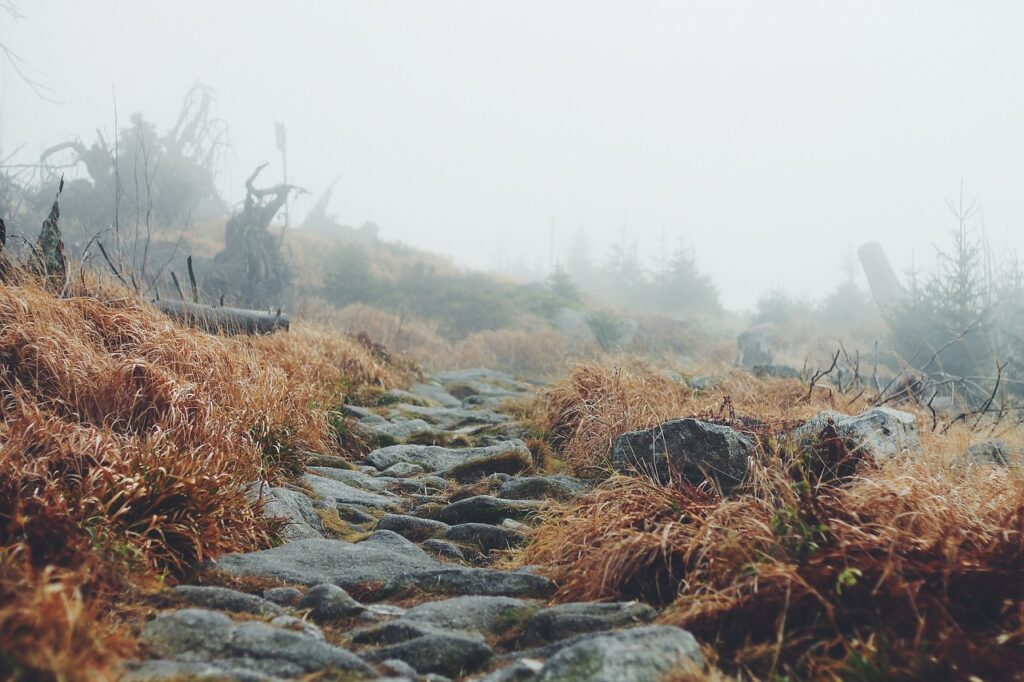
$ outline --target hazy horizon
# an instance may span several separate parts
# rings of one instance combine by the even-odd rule
[[[138,110],[162,129],[173,123],[186,90],[198,81],[216,90],[218,115],[229,123],[233,152],[218,184],[228,201],[241,199],[244,179],[262,160],[271,162],[268,179],[281,177],[273,123],[288,126],[290,180],[317,195],[340,175],[331,209],[343,223],[381,225],[381,236],[454,257],[460,263],[489,270],[501,259],[542,269],[563,253],[579,228],[586,231],[599,258],[626,233],[650,259],[680,237],[692,248],[732,309],[750,308],[762,292],[777,285],[798,296],[819,297],[844,278],[843,261],[850,248],[870,239],[882,242],[899,272],[915,257],[921,263],[955,224],[945,202],[957,198],[962,178],[968,199],[977,197],[988,241],[997,252],[1024,248],[1024,90],[1020,85],[1024,7],[1018,4],[888,3],[633,3],[307,2],[291,6],[267,2],[139,2],[34,0],[20,2],[21,22],[0,13],[0,40],[18,54],[59,103],[40,99],[5,66],[1,140],[5,156],[24,144],[12,161],[31,164],[48,145],[113,129],[115,96],[121,123]],[[299,218],[313,204],[308,197],[295,206]]]

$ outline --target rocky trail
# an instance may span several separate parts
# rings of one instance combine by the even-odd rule
[[[507,400],[529,398],[535,388],[489,369],[438,373],[409,390],[388,392],[385,406],[371,409],[347,405],[344,409],[381,442],[395,442],[370,452],[356,468],[326,456],[315,457],[304,476],[283,487],[254,485],[250,493],[265,500],[265,514],[283,520],[282,544],[267,550],[223,556],[205,570],[200,585],[182,585],[170,590],[158,614],[142,627],[141,636],[148,659],[129,662],[122,679],[134,682],[180,679],[258,681],[285,679],[367,680],[606,681],[656,680],[674,667],[703,664],[696,640],[682,629],[651,624],[658,613],[642,603],[549,603],[556,585],[529,567],[509,571],[494,567],[496,553],[522,544],[539,511],[553,500],[565,501],[589,489],[588,482],[563,475],[537,475],[520,426],[500,410]],[[449,446],[414,444],[426,439]]]

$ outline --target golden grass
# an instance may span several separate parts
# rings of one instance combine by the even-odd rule
[[[32,284],[0,284],[0,594],[11,597],[0,610],[0,646],[0,657],[29,679],[94,679],[105,674],[102,663],[115,648],[98,635],[111,627],[114,619],[102,605],[154,579],[183,577],[212,555],[268,545],[272,529],[245,495],[245,485],[255,480],[275,480],[302,468],[304,450],[342,453],[328,425],[328,409],[337,405],[345,393],[367,383],[399,385],[403,377],[371,348],[348,337],[298,326],[292,333],[253,339],[216,337],[175,325],[135,297],[105,286],[62,299]],[[40,647],[15,646],[38,636]],[[83,627],[97,635],[83,637]]]
[[[855,475],[841,481],[820,479],[808,459],[797,455],[779,434],[786,422],[824,408],[843,408],[847,397],[817,398],[808,406],[805,389],[797,383],[734,378],[719,390],[738,390],[733,400],[738,414],[770,423],[759,430],[759,453],[741,493],[725,500],[679,480],[666,487],[641,478],[614,476],[574,504],[549,511],[521,560],[546,566],[559,586],[558,600],[639,598],[670,605],[662,620],[689,628],[703,644],[716,650],[728,672],[762,679],[788,675],[800,679],[968,678],[1007,679],[1024,665],[1024,478],[1015,469],[953,466],[950,461],[971,439],[965,428],[941,436],[924,429],[922,455],[873,467],[863,462]],[[584,452],[602,458],[617,430],[650,425],[650,421],[699,413],[713,406],[717,396],[698,397],[667,385],[653,374],[588,366],[554,388],[548,399],[551,427],[566,457],[585,466]],[[602,403],[602,385],[620,388]],[[587,403],[574,408],[571,394]]]
[[[623,432],[651,428],[667,420],[693,416],[728,417],[731,410],[740,415],[755,416],[768,424],[806,419],[824,409],[861,410],[868,404],[861,398],[848,405],[849,399],[838,395],[829,400],[828,391],[817,390],[810,401],[806,400],[807,386],[798,381],[760,380],[744,372],[729,371],[709,390],[696,391],[634,358],[614,358],[609,360],[586,362],[572,366],[563,378],[555,383],[539,397],[540,405],[534,418],[535,424],[548,433],[556,455],[580,470],[607,466],[607,457],[614,439]]]

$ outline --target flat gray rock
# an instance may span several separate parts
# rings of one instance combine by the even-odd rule
[[[380,530],[390,530],[414,542],[419,542],[429,539],[443,537],[451,526],[442,522],[418,517],[392,514],[386,514],[378,520],[376,528]]]
[[[209,663],[228,670],[239,669],[272,676],[291,677],[329,670],[370,675],[373,671],[361,658],[350,652],[304,634],[254,621],[236,623],[222,614],[201,609],[184,609],[162,613],[143,627],[141,637],[149,650],[161,656],[181,661]]]
[[[181,682],[185,680],[192,682],[277,682],[278,678],[247,670],[221,668],[207,663],[166,660],[151,660],[127,662],[125,671],[118,677],[119,682]]]
[[[425,469],[419,465],[407,462],[399,462],[377,473],[377,477],[390,478],[397,478],[402,479],[421,475],[427,473]]]
[[[350,486],[369,492],[386,492],[386,482],[379,480],[373,476],[357,470],[328,467],[309,466],[307,472],[325,478],[344,483]]]
[[[389,659],[396,659],[406,662],[421,674],[433,673],[453,677],[459,677],[479,670],[485,667],[491,659],[492,651],[489,646],[478,640],[451,633],[433,633],[403,642],[363,652],[364,657],[372,661],[383,661]]]
[[[505,596],[523,598],[546,598],[554,592],[555,586],[553,582],[542,576],[523,573],[484,569],[447,567],[445,568],[407,573],[397,576],[388,582],[377,595],[383,598],[412,594],[419,592],[434,594],[454,595]]]
[[[397,441],[406,440],[414,436],[427,434],[432,435],[436,433],[434,427],[429,423],[421,419],[393,419],[389,421],[385,420],[361,425],[372,432],[385,435]]]
[[[441,628],[476,632],[487,635],[500,635],[525,620],[538,609],[537,605],[522,600],[508,597],[480,596],[461,596],[439,601],[423,603],[407,611],[402,620],[427,624]]]
[[[532,647],[547,644],[585,633],[603,631],[647,623],[656,618],[657,612],[648,605],[637,602],[624,602],[608,603],[584,602],[562,604],[542,609],[534,613],[527,624],[521,640],[522,645]]]
[[[475,523],[498,524],[507,517],[518,520],[534,514],[542,508],[542,503],[536,501],[510,500],[501,499],[486,495],[479,495],[454,502],[439,512],[437,518],[450,525],[456,525],[466,523]]]
[[[390,413],[391,418],[412,416],[421,420],[428,422],[438,429],[443,430],[455,430],[469,426],[503,424],[511,421],[507,415],[485,410],[469,410],[460,408],[438,407],[422,407],[414,405],[401,405]]]
[[[380,538],[387,531],[380,531],[361,543],[350,543],[339,540],[319,539],[301,540],[270,549],[248,553],[225,555],[213,563],[213,567],[230,575],[257,577],[310,586],[330,582],[348,591],[369,584],[386,583],[398,576],[418,571],[430,571],[443,566],[416,545],[393,533],[394,538]]]
[[[171,592],[173,598],[189,605],[208,609],[229,611],[241,613],[249,613],[267,616],[284,614],[284,610],[277,604],[257,596],[222,587],[210,586],[182,585],[174,588]]]
[[[388,645],[407,641],[428,635],[445,632],[446,630],[425,622],[418,622],[401,618],[391,621],[356,629],[347,633],[353,643],[361,645]],[[484,637],[478,633],[474,633],[467,631],[460,631],[456,633],[463,637],[484,642]]]
[[[553,499],[561,501],[568,501],[590,489],[591,485],[585,480],[562,475],[552,475],[550,476],[532,476],[512,478],[501,485],[497,496],[506,499],[535,500]]]
[[[372,508],[385,509],[396,509],[402,506],[402,498],[389,494],[375,493],[360,489],[343,482],[307,473],[302,476],[300,480],[321,498],[333,503],[352,504],[357,504]]]
[[[668,482],[675,471],[696,486],[709,480],[726,495],[745,479],[748,459],[754,452],[754,440],[728,427],[689,418],[666,422],[652,429],[625,433],[616,438],[612,451],[612,464],[615,469],[626,474],[643,474],[661,482]]]
[[[410,387],[410,392],[415,395],[423,397],[438,403],[446,407],[460,407],[462,403],[460,399],[456,398],[446,391],[438,384],[429,384],[420,383],[414,384]]]
[[[988,439],[971,445],[962,457],[962,461],[967,464],[982,465],[1019,466],[1024,465],[1024,453],[1012,447],[1004,441],[997,439]]]
[[[660,626],[646,626],[590,637],[562,649],[548,660],[536,677],[537,682],[652,682],[680,666],[691,665],[698,671],[703,669],[704,663],[698,644],[690,633],[679,628]]]
[[[468,459],[494,457],[525,448],[521,441],[507,441],[493,446],[474,448],[447,448],[439,446],[417,445],[411,444],[391,446],[375,450],[367,455],[366,462],[382,471],[401,462],[415,464],[427,471],[434,472],[446,470],[463,463]]]

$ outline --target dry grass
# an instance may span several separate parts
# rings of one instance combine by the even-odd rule
[[[479,332],[464,339],[455,346],[454,361],[456,367],[484,367],[532,378],[540,378],[551,376],[565,368],[568,356],[566,337],[552,330],[538,330],[502,329]]]
[[[27,679],[94,679],[103,675],[102,664],[116,648],[100,635],[114,624],[103,604],[155,579],[175,579],[216,554],[268,545],[272,530],[245,496],[244,486],[251,481],[277,479],[303,467],[301,452],[338,450],[328,427],[327,409],[346,391],[366,382],[400,384],[400,375],[358,341],[299,327],[291,334],[255,339],[227,339],[177,327],[134,297],[106,287],[63,299],[27,283],[0,285],[0,593],[5,595],[0,621],[0,657]],[[38,639],[40,647],[15,646],[26,639]]]
[[[523,556],[525,563],[546,565],[559,586],[559,600],[639,598],[670,605],[662,620],[684,626],[717,652],[729,672],[762,679],[788,675],[801,679],[965,679],[972,674],[984,679],[1008,679],[1024,667],[1024,582],[1024,480],[1013,468],[957,468],[949,462],[970,439],[964,429],[943,436],[925,432],[923,454],[879,467],[861,463],[855,475],[840,481],[820,479],[810,458],[797,455],[778,434],[783,423],[825,407],[843,407],[844,397],[807,406],[797,385],[729,379],[726,387],[740,389],[762,384],[762,395],[736,393],[736,411],[779,426],[760,427],[760,451],[742,494],[724,500],[680,481],[664,487],[643,479],[614,476],[572,506],[551,512]],[[623,374],[590,366],[571,385],[589,387],[590,393],[560,383],[549,397],[550,414],[572,416],[562,422],[562,450],[578,462],[587,446],[605,453],[615,430],[645,426],[644,421],[698,413],[718,396],[699,398],[672,390],[652,375]],[[598,401],[603,381],[623,391],[604,403]],[[568,396],[573,393],[595,403],[575,410]],[[650,388],[662,389],[667,403],[660,407]],[[616,412],[601,419],[601,405]]]
[[[622,358],[601,362],[589,362],[576,365],[540,397],[539,417],[534,418],[535,424],[548,433],[556,455],[581,471],[607,467],[607,457],[614,439],[623,432],[651,428],[667,420],[692,416],[727,418],[731,410],[740,415],[750,415],[769,423],[803,420],[824,409],[856,410],[867,406],[861,399],[848,406],[846,399],[828,400],[826,391],[818,391],[810,402],[806,400],[807,387],[797,381],[760,380],[746,373],[733,371],[727,374],[710,389],[698,392],[635,359]]]

